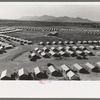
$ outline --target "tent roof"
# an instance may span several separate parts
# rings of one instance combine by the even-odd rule
[[[65,52],[63,51],[58,52],[61,54],[65,54]]]
[[[92,69],[96,67],[95,66],[87,62],[85,65]]]
[[[33,52],[32,54],[31,52],[31,56],[34,56],[37,55]]]
[[[69,67],[68,67],[64,64],[60,66],[62,70],[67,71],[69,70]]]
[[[43,55],[43,56],[47,54],[44,52],[42,52],[41,55]]]
[[[67,76],[71,78],[72,77],[76,74],[75,73],[71,71],[70,70],[67,74]]]
[[[7,70],[3,70],[5,71],[2,71],[0,79],[1,78],[2,78],[6,76],[9,77],[11,77],[11,71]]]
[[[81,54],[82,52],[83,51],[77,50],[76,53]]]
[[[34,68],[35,74],[37,74],[41,72],[40,68],[39,67],[35,67],[37,68]]]
[[[76,63],[75,62],[74,67],[80,70],[83,68],[78,64]]]
[[[28,71],[24,68],[22,68],[18,71],[18,75],[20,76],[24,75],[22,74],[28,75]]]
[[[50,50],[49,53],[53,55],[56,53]]]
[[[55,69],[52,65],[47,68],[49,69],[51,73],[55,71]]]
[[[100,66],[100,62],[95,63]]]

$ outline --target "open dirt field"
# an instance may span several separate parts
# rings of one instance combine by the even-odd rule
[[[19,32],[6,33],[5,35],[11,36],[14,37],[28,40],[33,42],[33,44],[28,45],[26,44],[22,45],[18,42],[14,41],[9,41],[5,39],[2,40],[7,43],[11,43],[16,46],[12,49],[10,49],[6,50],[6,53],[0,54],[0,72],[1,74],[3,70],[7,69],[12,71],[13,72],[17,72],[19,69],[24,68],[28,70],[28,72],[34,72],[34,68],[37,67],[37,66],[42,68],[42,70],[47,70],[47,65],[48,63],[52,63],[55,67],[57,69],[59,69],[61,65],[66,64],[72,71],[74,67],[73,65],[76,63],[77,63],[83,67],[85,67],[85,63],[89,62],[95,66],[96,66],[96,63],[100,61],[100,49],[96,50],[90,50],[88,47],[91,45],[89,44],[79,44],[88,48],[88,50],[92,51],[94,54],[94,56],[87,56],[88,59],[81,59],[83,60],[78,59],[75,57],[64,57],[61,59],[56,59],[52,57],[48,58],[43,58],[39,59],[36,61],[30,61],[29,56],[30,52],[28,51],[33,50],[34,50],[35,47],[40,47],[40,48],[44,47],[37,44],[40,42],[45,42],[50,41],[48,42],[57,41],[69,41],[71,40],[75,42],[81,40],[81,41],[88,40],[100,40],[99,34],[93,34],[91,35],[90,33],[85,35],[83,33],[72,31],[65,31],[67,32],[58,31],[58,36],[48,36],[49,31],[41,31],[43,32],[37,31],[24,31],[26,30]],[[83,73],[75,72],[77,76],[78,75],[80,79],[81,80],[100,80],[100,72],[92,72],[92,71],[88,73]],[[45,79],[47,80],[65,80],[64,75],[63,75],[59,77],[54,76],[50,75]],[[95,30],[100,31],[98,28],[88,27],[90,28],[78,27],[73,27],[78,30],[83,30],[83,29],[91,31]],[[56,26],[53,26],[53,28],[66,29],[70,29],[71,27],[70,28],[65,26],[60,27]],[[52,46],[57,47],[62,45],[48,45],[46,46],[50,48]],[[78,46],[78,44],[76,43],[72,45],[69,44],[65,46],[74,46],[74,45]],[[29,27],[23,27],[25,28],[29,28]],[[31,27],[30,28],[34,28],[35,27]],[[96,45],[95,43],[94,46]],[[98,45],[100,45],[99,43]]]

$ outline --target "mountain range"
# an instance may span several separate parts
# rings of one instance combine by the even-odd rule
[[[18,20],[22,20],[33,21],[40,21],[53,22],[92,22],[92,20],[86,19],[85,19],[78,17],[74,18],[65,16],[59,17],[52,16],[44,15],[42,16],[25,16],[18,19]]]

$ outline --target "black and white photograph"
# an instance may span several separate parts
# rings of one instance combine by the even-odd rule
[[[25,80],[30,81],[40,81],[41,84],[44,84],[43,81],[49,81],[47,82],[54,81],[95,81],[99,80],[100,82],[100,9],[100,3],[94,4],[95,5],[83,4],[72,4],[62,3],[64,4],[58,3],[46,3],[48,4],[42,3],[9,3],[5,2],[5,3],[0,2],[0,81],[6,80],[19,81]]]

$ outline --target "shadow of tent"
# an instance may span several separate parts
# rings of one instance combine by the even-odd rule
[[[91,70],[94,72],[100,73],[100,69],[97,67],[96,67]]]
[[[76,76],[71,77],[71,80],[81,80],[78,76],[74,75]]]
[[[52,71],[52,76],[60,77],[64,76],[58,71],[54,71],[53,73]]]
[[[54,66],[53,65],[52,63],[48,63],[47,66],[52,66],[50,65]]]
[[[67,53],[66,53],[62,56],[67,57],[71,56]]]
[[[6,76],[2,78],[0,79],[2,80],[14,80],[11,78]]]
[[[86,69],[82,68],[79,72],[85,74],[89,74],[89,73]]]
[[[91,52],[90,51],[89,56],[96,56]]]
[[[23,75],[19,77],[19,80],[28,80],[28,75],[23,74]]]
[[[47,74],[45,73],[41,73],[41,72],[37,74],[36,77],[40,79],[44,79],[48,78]]]
[[[14,80],[18,77],[18,76],[17,72],[15,72],[11,74],[11,79]]]
[[[28,73],[28,79],[26,80],[34,80],[34,77],[32,73]]]
[[[51,58],[49,57],[51,56],[47,55],[42,56],[45,58]]]
[[[76,53],[71,54],[72,57],[75,57],[76,55]]]

